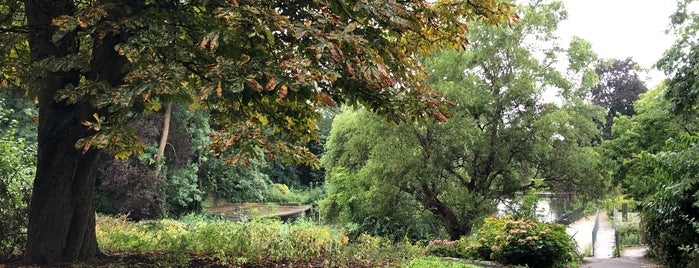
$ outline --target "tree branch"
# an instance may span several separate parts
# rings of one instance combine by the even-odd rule
[[[27,34],[29,33],[28,26],[15,26],[17,27],[4,28],[0,28],[0,33],[14,33]]]

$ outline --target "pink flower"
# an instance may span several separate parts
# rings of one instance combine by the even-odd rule
[[[434,242],[436,244],[440,244],[441,242],[441,240],[439,239],[435,239]]]

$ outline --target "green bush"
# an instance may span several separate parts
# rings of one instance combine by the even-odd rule
[[[287,203],[299,203],[300,198],[296,193],[291,191],[287,185],[277,183],[273,183],[266,193],[266,200],[270,202]]]
[[[166,198],[165,207],[168,214],[174,216],[180,216],[195,209],[198,203],[202,201],[202,193],[198,185],[198,167],[196,163],[188,163],[180,168],[172,169],[167,171],[167,181],[163,186]]]
[[[429,242],[425,250],[427,254],[435,256],[446,257],[465,258],[469,256],[465,254],[465,248],[461,245],[465,244],[457,240],[452,241],[436,239]],[[469,243],[466,240],[465,243]]]
[[[0,137],[0,153],[2,156],[0,163],[0,262],[19,252],[24,245],[26,241],[27,215],[35,169],[35,151],[32,146],[25,146],[23,140],[15,140],[12,130]]]
[[[619,233],[620,245],[623,248],[640,244],[639,226],[635,224],[631,224],[627,225],[622,225],[617,227],[616,230]]]
[[[671,267],[699,267],[699,214],[699,160],[699,136],[686,136],[668,140],[665,151],[654,155],[646,154],[641,154],[641,159],[647,164],[655,169],[658,191],[646,201],[641,212],[641,220],[642,238],[649,248],[648,254],[659,259],[661,263]]]
[[[354,240],[364,233],[384,237],[396,242],[401,242],[406,236],[412,241],[426,241],[432,238],[446,236],[444,229],[433,214],[426,209],[422,209],[419,203],[408,198],[391,184],[377,184],[373,186],[367,185],[367,181],[361,180],[342,169],[330,176],[326,183],[327,191],[326,197],[318,202],[321,220],[327,223],[344,226],[349,237]]]
[[[423,247],[419,244],[413,244],[408,239],[398,242],[394,242],[390,239],[378,236],[374,236],[366,234],[362,234],[342,249],[340,253],[340,259],[351,260],[351,262],[365,263],[365,264],[378,262],[389,263],[395,263],[404,262],[424,255]]]
[[[699,182],[695,181],[685,184],[685,182],[675,184],[663,189],[650,199],[641,214],[641,229],[643,241],[649,246],[649,254],[670,267],[699,267],[699,231]]]
[[[490,260],[505,264],[524,265],[531,267],[564,267],[569,263],[582,259],[577,252],[577,244],[566,234],[564,226],[559,224],[539,223],[529,220],[515,220],[508,217],[502,218],[491,217],[484,220],[484,224],[478,231],[476,235],[477,241],[470,245],[462,245],[462,254],[468,257],[486,260]]]
[[[244,167],[240,165],[231,165],[227,163],[222,159],[211,155],[205,154],[201,163],[199,166],[198,175],[201,182],[201,190],[207,195],[211,197],[224,199],[230,202],[264,202],[266,192],[270,186],[269,177],[260,171],[266,164],[257,159],[252,159],[248,166]]]

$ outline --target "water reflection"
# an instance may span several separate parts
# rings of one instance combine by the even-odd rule
[[[572,210],[573,200],[572,195],[568,194],[554,193],[541,193],[537,202],[536,209],[536,216],[538,221],[545,222],[553,222],[561,218],[562,215],[568,213]],[[522,215],[521,206],[521,200],[514,204],[510,199],[506,199],[497,205],[498,216],[503,216],[506,214]]]

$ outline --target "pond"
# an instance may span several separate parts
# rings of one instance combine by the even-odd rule
[[[284,221],[296,218],[302,215],[311,209],[310,205],[278,204],[274,203],[216,203],[205,209],[210,213],[216,215],[225,215],[226,219],[238,221],[238,220],[268,217],[277,217]]]
[[[542,222],[553,222],[560,219],[560,218],[573,209],[574,200],[572,195],[567,193],[553,193],[546,192],[539,194],[536,210],[537,219]],[[514,204],[509,200],[504,200],[497,205],[498,216],[502,216],[506,214],[519,209],[520,204]]]

